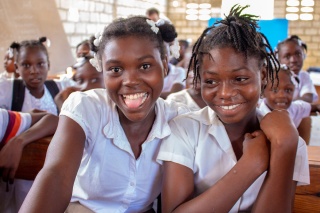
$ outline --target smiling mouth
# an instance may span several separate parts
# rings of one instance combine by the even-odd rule
[[[136,94],[122,95],[122,96],[125,103],[128,108],[132,108],[131,109],[140,107],[146,100],[148,96],[148,93],[134,93]]]
[[[218,107],[223,109],[224,110],[232,110],[238,107],[239,106],[241,105],[239,104],[234,104],[236,105],[222,106],[218,106]]]
[[[286,106],[287,104],[288,103],[281,102],[277,102],[276,105],[279,106]]]

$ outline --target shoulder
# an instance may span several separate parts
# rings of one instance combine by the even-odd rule
[[[186,89],[183,89],[183,90],[173,93],[169,94],[167,98],[165,99],[168,101],[172,101],[185,102],[183,101],[188,95],[188,93]]]
[[[70,95],[64,103],[62,107],[62,111],[66,109],[75,109],[75,108],[81,111],[87,111],[101,109],[103,104],[105,104],[108,100],[105,90],[106,89],[93,89],[95,90],[91,90],[84,92],[79,92],[79,91],[71,93]]]
[[[189,108],[185,105],[177,102],[165,100],[159,97],[156,103],[156,107],[159,112],[157,113],[160,113],[165,114],[171,121],[171,118],[175,117],[178,115],[190,112]]]

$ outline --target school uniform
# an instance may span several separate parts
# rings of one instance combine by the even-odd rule
[[[206,107],[198,111],[179,116],[170,122],[170,127],[172,132],[169,137],[165,138],[162,144],[157,158],[160,163],[163,161],[171,161],[185,166],[189,168],[193,171],[194,175],[195,192],[194,196],[198,196],[218,181],[232,169],[237,162],[236,156],[233,150],[231,143],[224,126],[215,113],[211,108]],[[298,185],[309,184],[309,171],[306,144],[301,138],[299,138],[294,171],[293,180],[298,181]],[[237,212],[250,210],[256,199],[266,174],[265,171],[245,192],[232,208],[229,212]],[[258,113],[257,117],[260,121],[264,115],[257,109]]]
[[[164,84],[162,92],[170,92],[173,85],[177,83],[183,85],[184,89],[185,87],[185,83],[184,79],[186,78],[186,73],[184,69],[182,67],[178,67],[171,64],[169,64],[169,72],[167,76],[165,76],[164,80]]]
[[[311,104],[307,102],[301,100],[292,101],[292,102],[290,106],[287,110],[289,114],[289,115],[293,122],[296,128],[297,127],[300,125],[302,119],[306,117],[309,117],[311,112]],[[260,110],[265,114],[269,112],[271,112],[270,108],[267,106],[264,99],[261,103],[259,107]]]
[[[196,111],[201,109],[191,96],[187,91],[187,89],[186,89],[179,91],[171,94],[167,96],[166,100],[168,101],[172,101],[180,103],[187,105],[190,110],[192,111]]]
[[[21,112],[29,112],[34,109],[38,109],[46,111],[55,115],[59,115],[58,114],[57,108],[53,99],[47,87],[44,84],[45,92],[44,90],[44,95],[39,99],[34,97],[27,88],[25,88],[24,101],[22,107]],[[3,109],[11,110],[12,108],[13,84],[14,79],[0,79],[0,108],[5,108]],[[71,80],[64,80],[62,81],[58,80],[54,80],[54,81],[57,85],[60,91],[75,84],[75,82]]]
[[[30,113],[21,113],[8,111],[0,108],[0,147],[3,147],[5,143],[6,143],[13,137],[20,134],[28,129],[31,125],[32,119]],[[2,181],[2,178],[0,181],[0,213],[14,213],[18,211],[15,207],[15,201],[14,197],[15,197],[14,185],[8,184]],[[7,187],[8,189],[10,191],[7,191]]]
[[[293,100],[295,100],[307,93],[312,93],[313,95],[313,102],[316,102],[318,99],[318,95],[314,85],[310,76],[308,72],[304,71],[301,70],[298,75],[299,83],[300,84],[296,84],[295,91],[294,90]]]
[[[119,115],[115,103],[109,98],[105,89],[96,89],[85,92],[73,92],[64,103],[62,107],[60,116],[67,116],[79,124],[85,133],[86,139],[81,163],[74,184],[71,202],[77,202],[94,212],[143,212],[152,208],[153,202],[160,193],[162,177],[161,165],[155,160],[162,140],[168,136],[171,132],[168,121],[180,114],[190,111],[184,106],[173,102],[169,103],[160,98],[156,101],[156,118],[150,133],[146,140],[142,145],[141,155],[136,159],[119,120]]]

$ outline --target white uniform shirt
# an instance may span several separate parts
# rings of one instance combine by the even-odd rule
[[[173,102],[169,103],[160,98],[156,101],[156,118],[153,127],[146,140],[142,145],[141,155],[136,159],[119,120],[119,116],[115,104],[107,95],[105,89],[95,89],[84,93],[78,92],[72,93],[63,105],[60,115],[64,115],[69,117],[79,124],[85,132],[86,138],[85,146],[80,166],[75,181],[73,189],[72,202],[78,201],[83,205],[95,212],[143,212],[151,208],[154,201],[160,193],[162,178],[161,166],[156,160],[157,155],[162,139],[168,136],[171,132],[168,121],[178,115],[190,111],[183,105],[179,105]]]
[[[298,127],[300,124],[302,119],[310,116],[311,108],[311,104],[302,100],[295,100],[297,101],[293,101],[290,106],[287,110],[289,113],[289,115],[293,122],[296,127]],[[263,113],[264,114],[265,114],[271,111],[267,105],[266,106],[265,100],[263,100],[260,105],[259,108]]]
[[[298,97],[302,97],[304,94],[308,93],[312,93],[313,95],[313,102],[317,101],[318,100],[318,96],[317,92],[308,72],[300,70],[298,77],[299,79],[299,84],[296,86],[293,97],[294,100],[298,98]]]
[[[186,72],[182,67],[178,67],[171,64],[169,64],[170,70],[167,76],[165,76],[164,80],[164,84],[162,92],[170,92],[173,85],[177,83],[183,85],[185,89],[185,83],[184,79],[186,78]]]
[[[43,96],[39,99],[35,98],[26,87],[25,89],[24,102],[22,106],[21,112],[28,112],[34,109],[38,109],[46,111],[52,114],[57,115],[57,108],[55,103],[49,91],[44,84],[45,88],[45,91]],[[1,79],[0,82],[0,108],[4,108],[10,110],[11,108],[12,103],[13,85],[13,79]],[[72,86],[76,83],[71,80],[66,80],[62,81],[58,80],[54,80],[56,83],[60,91],[66,88],[67,87]]]
[[[224,126],[211,108],[206,107],[198,111],[179,116],[169,123],[172,131],[169,137],[164,139],[157,158],[159,162],[166,161],[170,161],[181,164],[193,170],[195,185],[195,196],[202,193],[219,180],[233,168],[237,161],[233,148]],[[297,151],[293,179],[297,181],[299,185],[304,184],[309,184],[309,171],[306,144],[300,137]],[[263,182],[266,172],[265,172],[252,184],[235,204],[232,208],[230,212],[237,212],[251,209]],[[262,115],[258,110],[258,119],[261,119]]]
[[[191,111],[196,111],[201,109],[198,105],[190,95],[187,91],[187,89],[185,89],[180,91],[179,91],[171,94],[167,96],[166,100],[169,101],[174,101],[180,103],[182,103],[188,106]]]

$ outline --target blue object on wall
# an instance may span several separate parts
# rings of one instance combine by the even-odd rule
[[[288,20],[286,19],[275,19],[271,20],[261,20],[257,22],[260,27],[259,31],[263,33],[267,38],[273,50],[275,49],[279,41],[281,41],[287,38],[288,36]],[[212,26],[216,21],[221,20],[221,18],[211,18],[208,22],[208,26]]]

